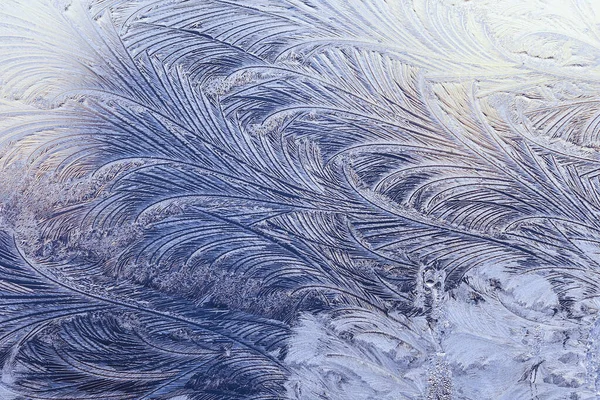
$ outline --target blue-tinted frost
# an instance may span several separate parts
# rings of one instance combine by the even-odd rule
[[[599,6],[593,0],[354,0],[3,0],[0,9],[0,399],[351,399],[596,399],[599,395],[600,215]]]

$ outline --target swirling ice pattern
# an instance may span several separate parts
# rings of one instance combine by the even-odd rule
[[[594,399],[600,396],[600,116],[600,1],[582,0],[3,0],[0,5],[0,350],[2,399],[304,399],[358,400],[365,399]]]

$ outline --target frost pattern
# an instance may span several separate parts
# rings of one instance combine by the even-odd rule
[[[600,173],[600,68],[600,3],[589,0],[3,0],[0,5],[0,345],[1,399],[340,399],[563,399],[582,400],[600,397]]]

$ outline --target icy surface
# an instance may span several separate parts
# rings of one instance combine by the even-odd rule
[[[600,2],[591,0],[1,0],[0,11],[0,399],[161,399],[444,400],[597,399],[600,389]]]

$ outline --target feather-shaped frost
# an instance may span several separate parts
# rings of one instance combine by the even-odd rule
[[[334,0],[81,0],[7,0],[0,7],[0,359],[3,368],[0,395],[12,399],[318,399],[517,399],[591,399],[598,394],[598,274],[600,270],[599,117],[597,110],[600,9],[591,1],[436,0],[360,1]]]

